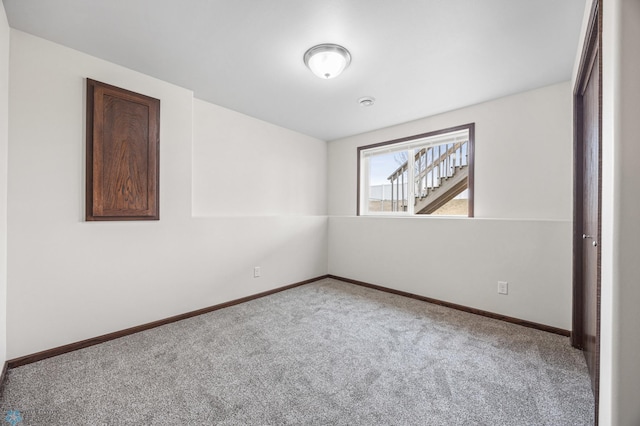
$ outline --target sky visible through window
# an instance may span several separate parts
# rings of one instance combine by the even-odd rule
[[[372,156],[370,160],[370,185],[380,185],[389,184],[390,182],[387,178],[399,167],[405,162],[398,162],[397,160],[399,152],[392,152],[383,154]]]

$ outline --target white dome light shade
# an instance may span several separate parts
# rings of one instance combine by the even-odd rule
[[[323,79],[329,79],[338,76],[350,63],[351,59],[351,55],[344,47],[333,44],[321,44],[311,48],[304,54],[304,61],[307,66],[314,74]]]

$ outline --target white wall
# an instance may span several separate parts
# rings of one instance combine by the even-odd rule
[[[259,143],[274,154],[269,159],[272,168],[287,171],[291,160],[307,161],[318,153],[318,159],[307,170],[296,169],[299,179],[317,182],[326,180],[325,143],[254,120],[193,99],[192,92],[15,30],[11,30],[8,219],[8,358],[12,358],[201,308],[322,275],[327,273],[327,219],[322,198],[299,202],[290,194],[275,197],[296,203],[296,215],[282,215],[282,211],[254,204],[245,217],[216,206],[217,186],[227,183],[212,179],[210,173],[192,170],[193,153],[232,152],[224,135],[236,134],[238,121],[248,126],[233,142],[253,146]],[[161,99],[160,172],[160,221],[138,222],[84,222],[84,79],[88,77]],[[215,172],[227,177],[236,173],[237,162],[214,159]],[[192,217],[192,178],[196,189],[193,205],[211,217]],[[289,176],[286,172],[271,174],[271,179],[285,181]],[[262,278],[253,278],[253,266],[262,266]],[[302,147],[292,154],[288,144],[298,141]]]
[[[10,31],[3,4],[0,3],[0,366],[6,359],[6,319],[7,269],[7,199],[8,155],[8,113],[9,91],[8,85],[9,73],[9,61]]]
[[[195,216],[253,216],[257,214],[268,215],[326,215],[326,166],[327,148],[325,142],[291,131],[203,101],[194,100],[193,198],[193,212]]]
[[[329,215],[353,215],[356,211],[356,148],[360,146],[399,138],[468,123],[475,122],[475,216],[487,218],[512,218],[570,220],[572,216],[572,192],[571,85],[567,82],[511,96],[396,126],[335,141],[329,142]]]
[[[509,316],[570,330],[571,270],[571,251],[566,249],[566,240],[571,238],[571,224],[567,222],[518,220],[427,218],[404,219],[384,217],[331,217],[329,223],[329,269],[331,274],[363,281]],[[509,285],[509,296],[497,295],[497,281],[507,281]]]
[[[630,426],[640,424],[640,406],[637,399],[640,394],[640,367],[637,360],[640,349],[640,308],[640,284],[640,263],[637,258],[640,251],[640,224],[637,219],[640,206],[638,191],[640,183],[640,168],[637,163],[640,156],[640,121],[637,116],[640,109],[640,83],[637,78],[640,67],[640,3],[636,0],[612,0],[603,2],[603,133],[602,268],[602,331],[601,390],[604,396],[600,419],[602,425]]]
[[[329,142],[329,273],[391,287],[414,293],[565,329],[571,329],[572,112],[570,83],[566,82],[377,131]],[[476,122],[475,187],[475,219],[422,217],[406,218],[378,218],[356,217],[356,183],[357,147],[471,122]],[[507,296],[498,296],[497,280],[509,281],[511,293]],[[445,269],[429,276],[425,271],[433,271],[443,264]]]

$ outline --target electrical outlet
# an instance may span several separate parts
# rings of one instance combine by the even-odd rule
[[[261,268],[259,267],[254,267],[254,278],[260,277],[261,275]]]
[[[498,281],[498,294],[502,294],[507,295],[508,293],[508,282],[504,281]]]

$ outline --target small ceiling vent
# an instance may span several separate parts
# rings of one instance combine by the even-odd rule
[[[366,96],[359,99],[358,102],[362,107],[368,107],[372,106],[375,102],[375,98],[368,96]]]

